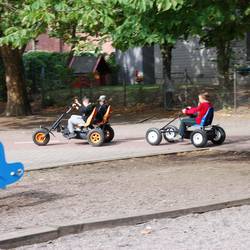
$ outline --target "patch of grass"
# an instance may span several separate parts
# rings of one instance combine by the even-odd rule
[[[124,87],[120,85],[115,86],[114,85],[110,86],[102,86],[90,88],[82,88],[82,94],[80,89],[60,89],[46,92],[46,96],[53,100],[55,106],[62,106],[67,105],[71,101],[74,96],[87,96],[91,98],[92,102],[96,101],[100,95],[105,95],[112,100],[112,105],[119,106],[123,105],[124,101],[124,98],[126,98],[126,102],[128,106],[135,105],[139,103],[149,103],[154,102],[155,104],[160,103],[161,99],[161,86],[157,85],[130,85],[126,86],[126,96],[124,93]]]

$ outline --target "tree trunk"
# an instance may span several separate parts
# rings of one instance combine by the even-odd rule
[[[5,116],[22,116],[27,115],[31,113],[30,106],[28,101],[25,83],[24,76],[24,70],[22,58],[23,50],[18,49],[14,49],[9,46],[0,46],[0,52],[2,57],[5,70],[5,75],[7,91],[7,103],[5,111]]]
[[[219,84],[221,88],[220,95],[221,99],[221,103],[223,107],[227,106],[226,107],[231,105],[232,97],[232,87],[233,87],[230,81],[230,63],[232,50],[230,41],[225,42],[223,41],[217,45],[217,69],[219,74],[218,78]]]
[[[166,43],[164,44],[162,44],[160,48],[161,50],[162,57],[163,63],[163,72],[164,76],[171,80],[171,67],[172,57],[172,53],[173,45],[170,45]]]
[[[219,75],[219,82],[221,86],[225,87],[229,85],[230,83],[230,79],[229,75],[230,65],[231,54],[232,50],[231,51],[231,46],[230,42],[222,42],[217,45],[217,67]]]
[[[164,92],[164,107],[165,109],[169,109],[173,108],[174,101],[173,98],[173,84],[171,78],[171,74],[172,56],[172,52],[173,46],[174,45],[165,43],[160,46],[163,64],[163,68],[164,86],[163,85]]]
[[[76,45],[76,30],[77,24],[73,24],[72,26],[71,37],[71,47],[67,60],[67,66],[69,67],[74,55],[74,49]]]
[[[3,62],[1,56],[1,52],[0,55],[0,97],[5,103],[7,99],[7,92],[6,88],[5,79],[4,69]]]

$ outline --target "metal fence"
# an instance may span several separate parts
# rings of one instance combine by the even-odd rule
[[[233,105],[235,113],[238,109],[244,110],[245,109],[250,109],[250,68],[246,68],[244,69],[238,69],[234,71],[234,79],[233,98]]]
[[[220,85],[190,84],[175,84],[171,95],[164,90],[164,86],[155,84],[147,85],[142,84],[137,86],[131,85],[96,86],[80,89],[70,87],[66,88],[52,89],[47,88],[41,93],[43,102],[47,106],[53,105],[62,106],[71,100],[73,96],[88,96],[93,101],[97,100],[99,95],[107,95],[107,97],[111,99],[114,106],[125,107],[133,106],[142,104],[155,106],[156,107],[164,107],[164,101],[171,103],[171,107],[166,107],[169,109],[180,109],[189,106],[196,106],[198,102],[198,94],[203,91],[208,91],[211,97],[212,102],[217,110],[225,108],[236,110],[234,111],[250,108],[250,73],[249,76],[239,76],[238,74],[236,81],[231,82],[227,89],[223,89]],[[174,98],[171,101],[167,98]]]

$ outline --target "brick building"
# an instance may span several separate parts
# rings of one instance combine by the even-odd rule
[[[31,51],[40,51],[59,52],[66,52],[70,51],[71,48],[70,45],[64,43],[61,39],[49,37],[48,34],[45,33],[40,35],[29,43],[26,48],[26,52]],[[111,42],[107,42],[102,45],[102,51],[105,53],[110,54],[116,50],[112,47],[112,43]],[[95,43],[96,43],[94,39],[92,39],[94,44]]]

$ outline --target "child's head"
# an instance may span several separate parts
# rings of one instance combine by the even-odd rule
[[[89,104],[89,98],[85,96],[85,97],[82,98],[82,103],[86,108]]]
[[[200,93],[198,97],[199,97],[199,101],[200,103],[205,102],[206,102],[210,101],[210,97],[208,93],[209,92],[204,92]]]

